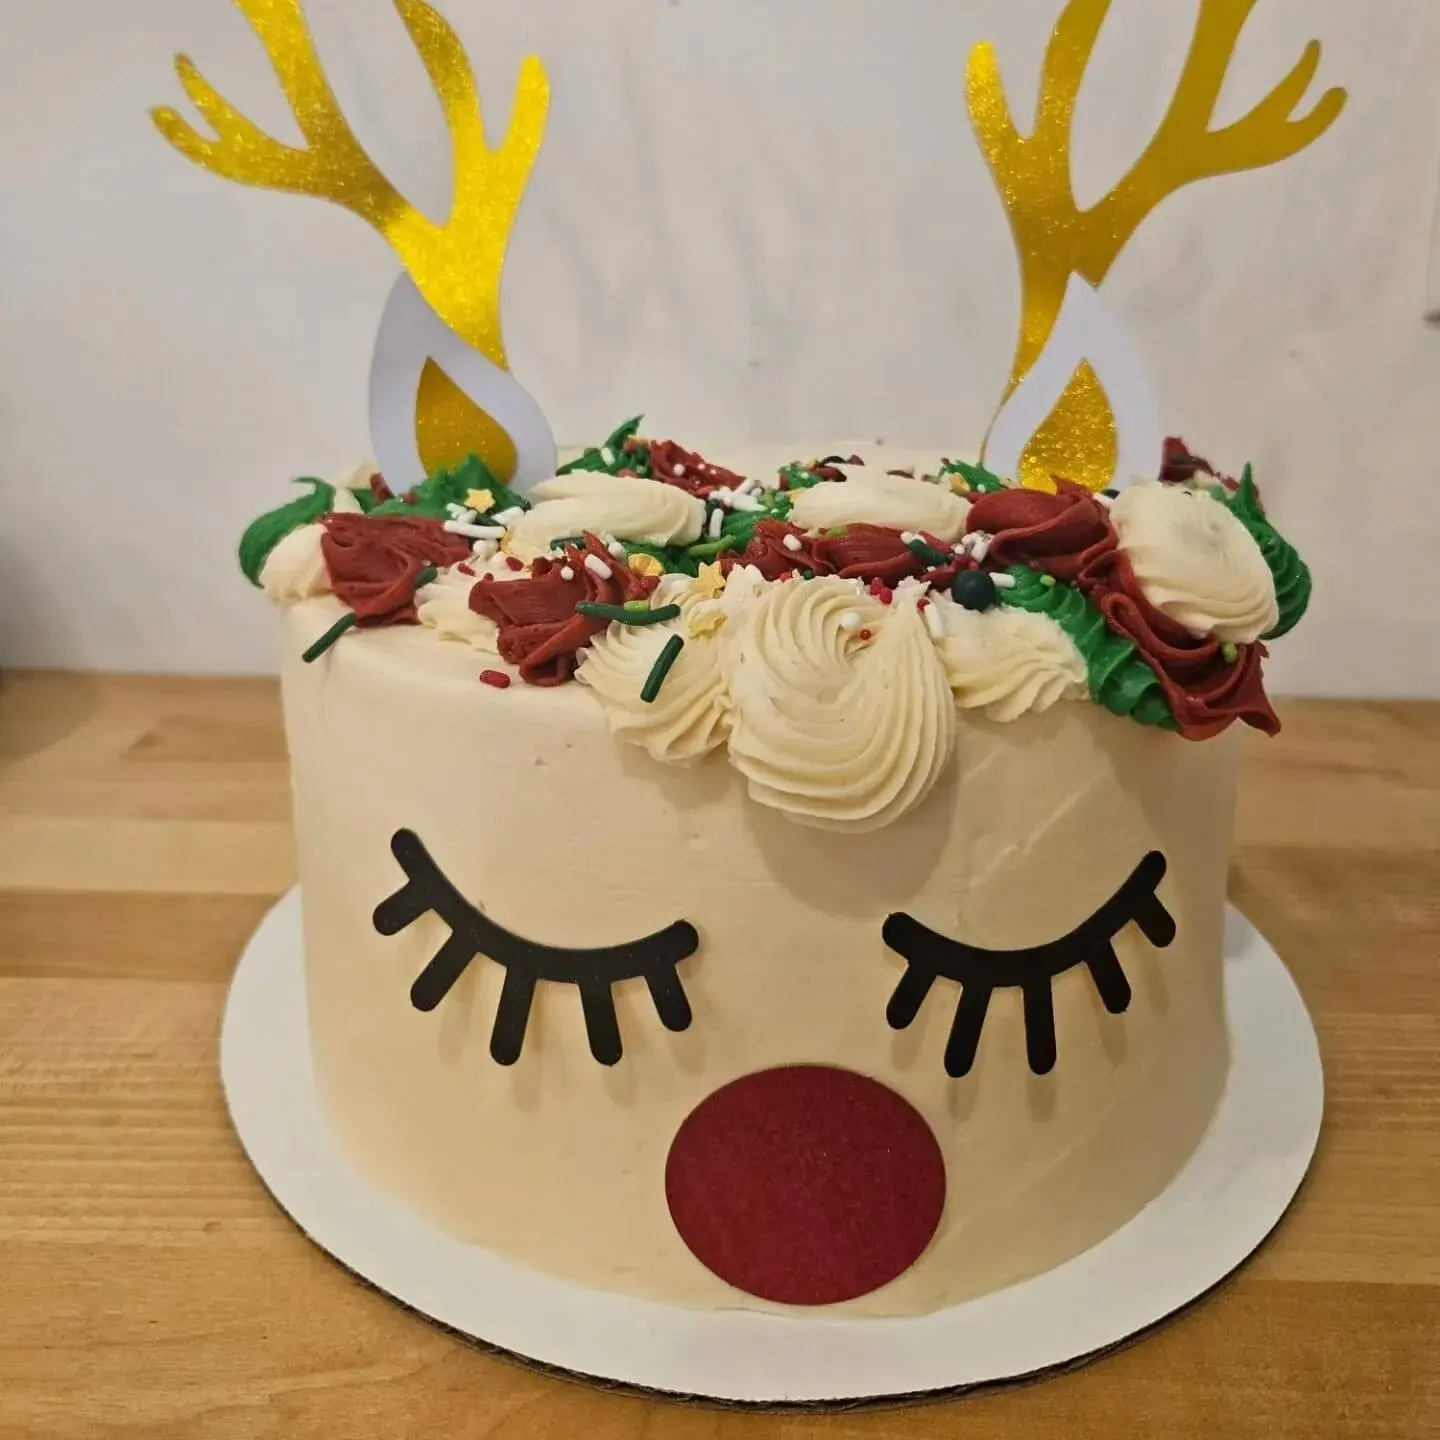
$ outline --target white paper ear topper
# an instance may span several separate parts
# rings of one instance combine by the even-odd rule
[[[993,424],[985,449],[985,464],[992,472],[1007,477],[1022,476],[1022,457],[1069,388],[1081,364],[1087,362],[1110,404],[1116,449],[1111,488],[1122,488],[1136,478],[1155,478],[1162,466],[1164,442],[1153,385],[1145,362],[1114,315],[1107,310],[1099,293],[1079,275],[1071,274],[1059,316],[1042,353],[1004,405]]]
[[[427,304],[406,273],[396,280],[384,310],[372,358],[369,386],[371,440],[375,459],[390,488],[399,495],[426,478],[427,468],[421,457],[417,429],[417,402],[427,361],[436,362],[453,384],[505,431],[515,448],[516,461],[511,486],[521,494],[555,474],[557,451],[551,428],[536,402],[511,374],[462,341]]]

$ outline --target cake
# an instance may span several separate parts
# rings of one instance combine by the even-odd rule
[[[314,1075],[327,1122],[356,1176],[460,1239],[577,1285],[697,1307],[825,1307],[824,1314],[921,1315],[1050,1269],[1112,1234],[1167,1186],[1203,1136],[1228,1074],[1221,947],[1239,729],[1278,729],[1261,673],[1267,644],[1295,625],[1309,601],[1309,572],[1267,518],[1248,467],[1236,481],[1171,440],[1161,474],[1101,493],[1064,481],[1032,490],[962,459],[862,445],[695,451],[642,436],[632,420],[522,497],[475,456],[395,496],[372,466],[305,490],[251,525],[239,549],[245,574],[283,608],[283,699],[292,762]]]

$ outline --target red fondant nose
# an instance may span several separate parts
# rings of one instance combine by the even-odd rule
[[[938,1226],[945,1199],[945,1169],[938,1143],[917,1109],[880,1083],[844,1069],[795,1065],[758,1072],[728,1084],[702,1101],[679,1127],[667,1159],[665,1180],[668,1205],[677,1230],[696,1257],[719,1277],[747,1293],[776,1302],[804,1305],[832,1304],[864,1295],[903,1274],[923,1252]]]

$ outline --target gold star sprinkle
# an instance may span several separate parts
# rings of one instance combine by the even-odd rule
[[[490,488],[472,489],[467,493],[464,502],[467,508],[474,510],[481,514],[487,513],[495,506],[495,498]]]
[[[691,596],[694,601],[712,600],[718,598],[724,591],[726,582],[721,565],[717,562],[708,562],[701,565],[694,585],[691,591]]]
[[[726,618],[723,608],[712,600],[695,605],[687,614],[687,631],[691,638],[709,637],[715,635],[724,625]]]

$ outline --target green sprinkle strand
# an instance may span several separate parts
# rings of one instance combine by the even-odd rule
[[[1040,576],[1040,584],[1047,588],[1052,588],[1057,584],[1054,576],[1047,573]]]
[[[414,588],[418,589],[434,582],[438,575],[438,568],[430,565],[417,574]]]
[[[302,659],[304,663],[311,664],[329,649],[349,630],[357,624],[357,617],[353,611],[345,614],[328,629],[307,649],[303,652]]]
[[[921,560],[929,565],[939,567],[951,563],[955,557],[937,550],[922,538],[918,538],[907,543],[909,550]]]
[[[647,611],[651,608],[649,600],[643,599],[625,600],[623,608],[629,611]]]
[[[587,602],[580,602],[575,606],[576,612],[590,617],[629,626],[648,626],[667,622],[680,617],[681,611],[679,605],[668,605],[656,608],[632,609],[627,606],[617,606]]]
[[[689,547],[687,553],[692,556],[702,558],[713,557],[736,547],[740,544],[738,536],[732,535],[726,535],[719,540],[706,542]]]
[[[654,702],[669,672],[680,655],[685,643],[683,637],[677,634],[670,637],[657,658],[644,683],[641,693],[642,702],[649,704]]]
[[[1234,642],[1225,642],[1221,648],[1222,657],[1226,663],[1234,664],[1238,658],[1238,649]]]

